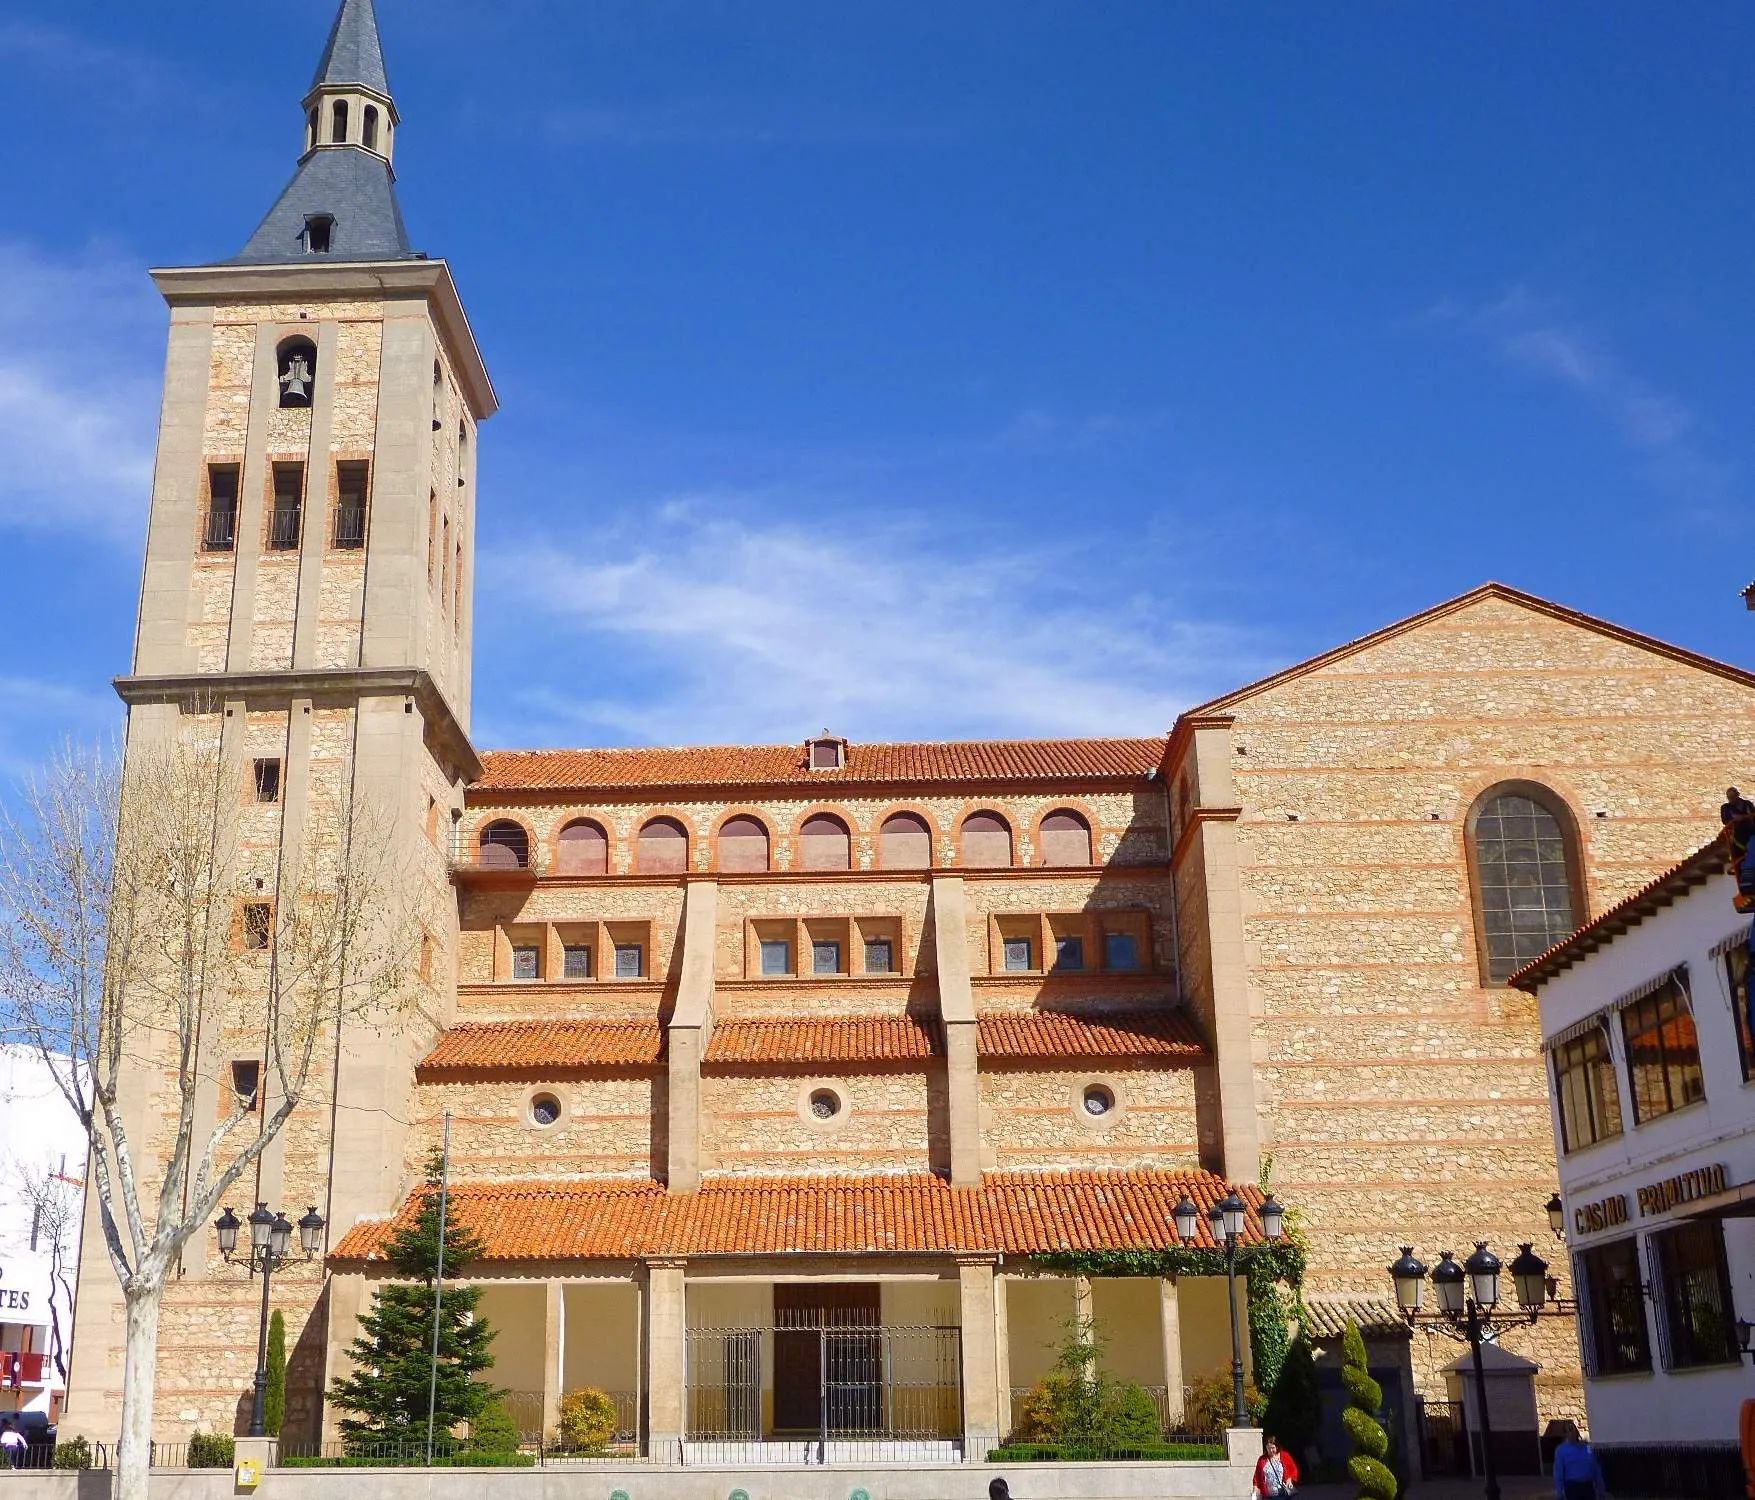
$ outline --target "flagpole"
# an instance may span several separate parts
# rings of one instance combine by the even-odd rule
[[[425,1457],[426,1466],[431,1468],[433,1456],[436,1392],[440,1338],[446,1228],[447,1224],[449,1151],[451,1116],[448,1109],[444,1114],[439,1216],[437,1264],[435,1282],[435,1306],[429,1390],[429,1402]]]

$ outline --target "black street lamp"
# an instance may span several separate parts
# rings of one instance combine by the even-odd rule
[[[1464,1262],[1458,1263],[1450,1250],[1443,1251],[1430,1276],[1438,1308],[1428,1313],[1422,1304],[1428,1268],[1415,1257],[1412,1246],[1401,1246],[1401,1256],[1387,1268],[1394,1285],[1397,1304],[1408,1324],[1466,1342],[1471,1349],[1487,1500],[1502,1500],[1493,1450],[1482,1346],[1507,1327],[1534,1322],[1541,1316],[1576,1316],[1577,1304],[1557,1298],[1557,1282],[1547,1276],[1548,1264],[1534,1253],[1532,1243],[1522,1243],[1510,1267],[1517,1304],[1516,1311],[1498,1312],[1503,1264],[1482,1240]]]
[[[1238,1315],[1236,1293],[1236,1273],[1241,1241],[1246,1226],[1247,1206],[1233,1188],[1208,1211],[1214,1240],[1223,1245],[1226,1253],[1227,1288],[1231,1322],[1234,1425],[1241,1428],[1249,1425],[1245,1392],[1241,1326]],[[1171,1213],[1178,1236],[1184,1242],[1194,1241],[1198,1233],[1200,1212],[1185,1193]],[[1258,1210],[1265,1240],[1276,1243],[1284,1234],[1284,1209],[1269,1192]]]
[[[237,1249],[240,1227],[248,1223],[249,1241],[244,1261],[253,1277],[259,1270],[262,1277],[262,1289],[257,1362],[249,1437],[265,1437],[265,1401],[268,1379],[266,1360],[272,1272],[292,1260],[291,1245],[294,1226],[282,1213],[270,1211],[261,1201],[247,1219],[241,1222],[228,1206],[213,1224],[223,1259],[231,1263]],[[325,1222],[313,1204],[297,1223],[303,1259],[313,1260],[320,1247]]]

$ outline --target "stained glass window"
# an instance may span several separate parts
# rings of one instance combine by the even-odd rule
[[[1512,973],[1570,934],[1575,926],[1567,837],[1555,814],[1528,795],[1509,793],[1494,797],[1479,811],[1474,828],[1474,851],[1489,981],[1502,984]]]

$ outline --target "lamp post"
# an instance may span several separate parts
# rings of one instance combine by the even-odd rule
[[[1415,1257],[1413,1247],[1402,1245],[1400,1258],[1387,1268],[1394,1284],[1397,1305],[1409,1325],[1466,1342],[1471,1349],[1487,1500],[1502,1500],[1493,1449],[1482,1346],[1506,1327],[1535,1322],[1540,1316],[1576,1316],[1576,1303],[1557,1298],[1557,1283],[1547,1276],[1548,1264],[1533,1252],[1533,1243],[1522,1243],[1509,1269],[1515,1288],[1517,1311],[1499,1312],[1502,1262],[1481,1240],[1466,1260],[1458,1264],[1452,1251],[1443,1251],[1430,1276],[1438,1308],[1428,1313],[1423,1306],[1427,1267]]]
[[[1225,1248],[1228,1298],[1231,1330],[1234,1425],[1241,1428],[1249,1425],[1245,1392],[1242,1337],[1235,1293],[1237,1265],[1248,1209],[1234,1188],[1208,1211],[1213,1238]],[[1201,1213],[1185,1192],[1172,1212],[1178,1238],[1187,1243],[1197,1238]],[[1258,1211],[1265,1240],[1277,1243],[1284,1234],[1284,1209],[1269,1191]]]
[[[293,1260],[290,1246],[294,1226],[283,1213],[269,1211],[263,1202],[242,1222],[227,1206],[213,1225],[223,1259],[230,1264],[237,1250],[240,1229],[247,1222],[250,1234],[244,1260],[252,1276],[261,1271],[262,1290],[257,1361],[249,1436],[255,1438],[265,1437],[265,1402],[268,1379],[266,1359],[272,1272]],[[319,1249],[325,1222],[313,1204],[297,1223],[303,1259],[312,1260]]]

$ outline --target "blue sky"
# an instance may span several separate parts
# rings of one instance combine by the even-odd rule
[[[857,738],[1162,731],[1180,708],[1494,577],[1732,661],[1755,662],[1755,623],[1736,595],[1755,572],[1750,542],[1755,113],[1755,10],[1745,4],[1212,5],[652,0],[378,0],[398,107],[400,195],[416,244],[451,260],[504,404],[482,441],[475,736],[481,745],[796,740],[826,724]],[[289,176],[300,139],[299,102],[332,15],[332,0],[4,1],[0,54],[12,125],[0,138],[10,212],[0,224],[0,769],[114,722],[107,681],[128,663],[166,317],[143,271],[232,254]]]

